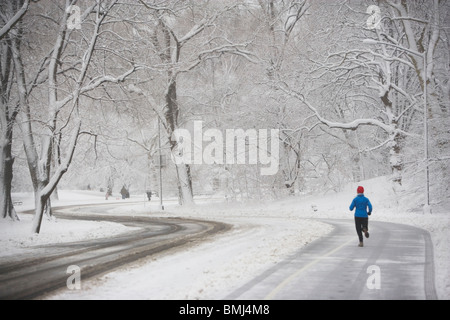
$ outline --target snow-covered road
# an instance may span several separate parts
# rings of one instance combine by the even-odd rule
[[[433,251],[429,233],[424,230],[406,225],[374,221],[369,225],[374,237],[366,239],[364,248],[357,247],[352,219],[281,219],[276,217],[256,218],[235,218],[225,217],[221,219],[236,226],[231,231],[188,247],[143,259],[138,263],[108,273],[101,277],[84,280],[82,290],[71,291],[63,289],[44,298],[53,299],[221,299],[232,300],[236,299],[255,300],[269,299],[284,300],[323,299],[435,299]],[[298,249],[292,252],[294,237],[289,231],[295,229],[302,235],[297,237]],[[305,241],[307,230],[310,230],[309,239]],[[318,230],[323,230],[322,237],[318,237]],[[281,247],[292,248],[283,251]]]
[[[347,210],[357,186],[350,186],[339,193],[321,194],[304,197],[291,197],[274,201],[235,203],[228,203],[199,199],[195,208],[181,208],[175,204],[167,204],[164,212],[159,211],[157,202],[134,204],[119,200],[105,202],[103,195],[90,192],[60,192],[61,199],[58,205],[82,203],[115,203],[120,205],[104,213],[134,216],[167,217],[184,217],[219,221],[234,225],[229,232],[215,236],[207,242],[193,243],[188,250],[179,250],[170,254],[160,254],[91,279],[82,278],[81,290],[61,290],[43,298],[53,299],[223,299],[254,279],[292,256],[308,244],[332,232],[334,228],[327,220],[342,219],[350,223],[349,239],[354,238],[348,244],[350,249],[372,250],[370,246],[384,237],[374,228],[365,248],[357,248],[357,238],[352,221],[352,213]],[[449,233],[450,212],[445,208],[430,215],[404,211],[407,206],[398,203],[395,193],[385,187],[387,182],[383,177],[363,183],[374,207],[371,223],[385,221],[409,225],[424,229],[430,233],[433,246],[435,267],[435,282],[438,299],[450,299],[450,242]],[[41,235],[30,235],[30,216],[19,213],[22,222],[2,221],[0,225],[0,258],[3,262],[13,256],[33,252],[33,246],[54,243],[63,243],[115,236],[134,230],[120,224],[108,222],[68,221],[58,219],[54,221],[44,221]],[[383,276],[383,261],[378,261]],[[362,272],[367,279],[367,267]],[[24,200],[23,210],[27,209],[27,204]]]
[[[226,297],[227,300],[241,299],[250,300],[274,299],[279,300],[304,300],[308,299],[321,300],[362,300],[366,299],[401,300],[432,300],[437,298],[434,283],[434,267],[431,240],[428,232],[417,228],[399,224],[376,222],[370,224],[370,229],[378,235],[372,239],[367,239],[364,249],[357,247],[352,233],[354,228],[351,220],[327,220],[334,228],[333,232],[300,250],[284,261],[263,273]]]
[[[68,270],[75,270],[86,279],[127,264],[132,263],[143,257],[148,257],[160,252],[186,245],[193,241],[200,241],[205,238],[216,233],[225,231],[229,226],[220,223],[204,222],[199,220],[151,218],[147,217],[112,216],[96,216],[84,216],[82,220],[95,221],[109,221],[123,224],[139,229],[113,237],[83,241],[35,246],[32,253],[19,255],[10,258],[6,261],[0,261],[0,299],[27,299],[34,298],[56,289],[63,287],[67,288]],[[58,212],[58,217],[66,219],[81,218],[72,216],[62,215]]]
[[[51,299],[204,299],[221,299],[232,291],[261,272],[283,260],[292,250],[293,246],[301,247],[320,237],[317,231],[319,225],[324,233],[332,230],[331,226],[315,221],[299,219],[294,220],[271,217],[260,219],[256,222],[254,217],[228,218],[223,217],[220,221],[234,225],[233,229],[223,234],[209,238],[207,242],[201,242],[195,243],[188,248],[155,255],[109,273],[97,278],[82,280],[82,290],[72,291],[64,289],[44,298]]]

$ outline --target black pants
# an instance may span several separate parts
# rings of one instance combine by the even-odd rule
[[[363,242],[363,236],[362,232],[363,228],[367,229],[368,231],[368,218],[359,217],[355,217],[355,225],[356,229],[359,239],[360,242]]]

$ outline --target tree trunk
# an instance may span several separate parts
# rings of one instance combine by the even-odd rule
[[[403,166],[402,153],[400,144],[400,140],[401,138],[399,134],[394,134],[394,136],[392,140],[390,151],[390,162],[392,173],[393,182],[400,187],[402,184]]]
[[[179,109],[177,99],[176,81],[172,80],[169,85],[166,95],[166,109],[165,116],[167,124],[166,130],[167,128],[171,149],[172,152],[176,152],[177,147],[177,142],[172,133],[178,128],[178,121]],[[180,164],[176,164],[177,177],[177,181],[179,193],[179,203],[182,205],[190,205],[194,204],[193,196],[192,181],[190,170],[190,165],[182,163]]]
[[[78,120],[70,140],[70,143],[67,149],[67,156],[58,167],[53,175],[48,179],[49,175],[47,175],[50,161],[47,159],[43,167],[47,178],[38,181],[35,191],[35,214],[33,222],[32,231],[34,233],[39,233],[40,231],[41,224],[44,213],[51,217],[51,204],[50,197],[57,186],[60,180],[67,171],[73,159],[76,148],[78,138],[80,134],[81,124],[81,120]],[[47,153],[48,158],[51,156],[51,152]]]
[[[50,178],[50,164],[52,156],[52,143],[50,137],[44,137],[42,144],[41,156],[42,158],[34,156],[33,157],[27,156],[28,165],[30,169],[30,173],[33,183],[34,192],[36,207],[36,215],[38,215],[38,203],[41,201],[45,201],[42,209],[46,216],[50,218],[52,217],[52,213],[50,199],[49,197],[45,197],[42,200],[42,190],[48,185]],[[36,151],[30,149],[30,144],[24,144],[25,150],[27,151],[27,155],[31,154]]]
[[[12,139],[11,141],[12,134],[12,130],[7,130],[6,137],[4,137],[0,143],[0,202],[1,218],[10,218],[13,220],[19,220],[13,205],[11,194],[12,189],[13,169],[14,157],[12,156],[11,149]]]
[[[389,88],[381,98],[385,108],[386,114],[389,120],[389,125],[392,129],[390,135],[390,151],[389,149],[390,156],[390,160],[389,158],[392,174],[392,178],[395,186],[402,186],[403,165],[402,154],[401,144],[400,146],[401,134],[397,130],[399,126],[398,119],[394,114],[393,100],[391,97],[391,88]],[[389,67],[385,69],[389,70]]]
[[[38,192],[39,193],[35,193],[35,214],[33,219],[32,228],[32,232],[38,234],[40,233],[41,225],[43,216],[47,206],[47,199]]]
[[[192,187],[192,181],[190,173],[190,169],[188,165],[184,164],[177,164],[176,167],[178,180],[179,198],[179,203],[182,205],[186,205],[188,206],[194,204],[193,198]]]
[[[20,76],[20,72],[14,70],[13,49],[17,48],[21,40],[19,28],[21,30],[20,21],[28,9],[29,1],[12,1],[2,4],[2,19],[6,18],[4,26],[0,29],[0,61],[0,143],[0,214],[2,218],[10,218],[13,220],[19,220],[14,208],[11,195],[12,187],[14,157],[12,155],[13,128],[20,105],[11,99],[11,89],[16,78]]]

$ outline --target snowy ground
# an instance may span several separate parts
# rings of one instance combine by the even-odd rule
[[[353,219],[348,207],[355,194],[356,185],[351,185],[342,192],[306,197],[295,197],[264,203],[260,201],[246,204],[217,202],[217,199],[198,199],[196,208],[186,209],[180,208],[173,202],[165,202],[165,213],[159,212],[156,199],[149,203],[144,201],[144,196],[131,199],[143,201],[138,204],[111,198],[108,203],[117,202],[125,205],[109,210],[109,214],[118,214],[160,216],[181,216],[223,221],[235,225],[230,232],[212,237],[210,242],[198,243],[189,248],[155,256],[116,270],[91,280],[82,280],[82,289],[74,291],[63,289],[45,298],[52,299],[222,299],[229,293],[311,241],[327,234],[331,229],[330,225],[314,220],[333,218]],[[434,245],[436,284],[439,299],[450,299],[450,253],[449,242],[450,208],[441,208],[429,216],[418,212],[405,212],[404,203],[397,203],[395,193],[387,187],[386,178],[379,178],[361,183],[375,208],[371,220],[386,221],[414,225],[430,231]],[[30,251],[33,245],[58,242],[65,242],[115,235],[130,229],[119,224],[111,223],[64,220],[44,221],[40,235],[31,235],[31,215],[19,214],[22,222],[0,221],[0,259]],[[60,192],[61,200],[54,205],[81,203],[105,203],[103,195],[93,192]],[[31,208],[25,199],[21,210]],[[16,195],[17,198],[26,199],[29,195]]]

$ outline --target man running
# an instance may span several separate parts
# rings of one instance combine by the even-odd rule
[[[372,212],[372,206],[370,200],[364,196],[364,189],[361,185],[357,189],[357,196],[353,200],[349,208],[352,212],[356,207],[355,214],[355,225],[356,229],[359,239],[359,247],[363,247],[363,237],[362,233],[364,233],[365,237],[369,239],[368,224],[368,216],[370,216]]]

